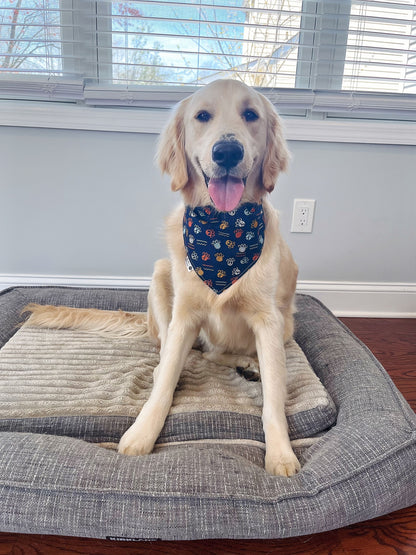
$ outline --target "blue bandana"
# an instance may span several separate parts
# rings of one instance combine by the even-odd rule
[[[184,242],[187,254],[186,262],[189,272],[193,269],[196,273],[215,293],[219,294],[233,284],[249,269],[254,265],[259,258],[263,247],[265,226],[263,216],[263,209],[261,204],[245,203],[235,210],[228,212],[218,212],[212,206],[208,206],[192,208],[187,206],[184,213],[183,226]]]

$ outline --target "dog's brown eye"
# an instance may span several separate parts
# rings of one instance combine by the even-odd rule
[[[244,119],[248,122],[251,122],[256,120],[260,117],[258,115],[255,111],[248,109],[246,109],[243,113],[242,115]]]
[[[212,117],[210,113],[206,111],[201,111],[196,115],[196,119],[199,121],[204,123],[209,121],[211,118]]]

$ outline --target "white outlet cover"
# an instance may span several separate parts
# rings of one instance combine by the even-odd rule
[[[315,199],[294,199],[292,219],[291,232],[296,233],[311,233],[312,231],[315,207]]]

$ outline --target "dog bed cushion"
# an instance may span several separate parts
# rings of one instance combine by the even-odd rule
[[[147,338],[110,338],[78,331],[31,328],[30,322],[18,331],[0,351],[0,430],[38,432],[73,436],[96,442],[118,442],[122,434],[132,423],[150,394],[153,370],[159,362],[159,350]],[[192,350],[187,360],[176,391],[167,424],[159,439],[159,444],[169,437],[184,441],[210,439],[234,439],[237,432],[240,440],[263,441],[261,418],[262,406],[261,382],[249,382],[232,368],[218,365],[205,359],[200,351]],[[336,410],[334,404],[297,344],[293,340],[286,346],[288,395],[286,407],[291,439],[305,438],[326,430],[336,422]],[[226,417],[234,422],[233,426],[218,430],[214,436],[213,423]],[[203,420],[204,425],[194,425]]]
[[[316,437],[294,441],[307,441],[300,450],[301,471],[293,478],[273,477],[264,472],[264,450],[260,440],[241,441],[240,431],[234,441],[222,441],[218,431],[221,427],[233,430],[250,426],[256,415],[217,411],[183,413],[172,416],[178,419],[191,414],[194,419],[186,423],[204,430],[215,427],[214,441],[163,441],[150,456],[127,457],[77,437],[25,431],[4,431],[0,433],[0,492],[2,503],[0,531],[141,539],[272,538],[295,536],[328,530],[378,516],[414,504],[416,499],[416,417],[384,370],[367,349],[317,300],[307,296],[298,296],[295,339],[333,400],[337,411],[336,424]],[[20,311],[28,302],[137,311],[145,310],[145,293],[140,291],[92,290],[56,288],[14,288],[0,294],[0,333],[4,342],[14,334]],[[224,414],[224,419],[198,420],[200,414],[214,416]],[[233,421],[233,413],[246,420]]]

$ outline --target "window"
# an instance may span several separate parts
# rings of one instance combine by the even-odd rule
[[[166,85],[189,84],[202,84],[221,77],[229,77],[241,79],[251,85],[266,87],[276,86],[295,87],[296,66],[302,2],[298,0],[271,1],[267,0],[213,0],[209,3],[201,3],[168,0],[163,2],[145,0],[131,3],[112,2],[111,22],[112,40],[112,81],[145,84],[162,83]]]
[[[259,88],[281,107],[283,113],[321,117],[334,115],[404,119],[416,119],[416,0],[201,0],[194,2],[187,0],[4,0],[0,5],[0,98],[73,101],[99,105],[169,106],[197,87],[218,78],[232,77]]]

